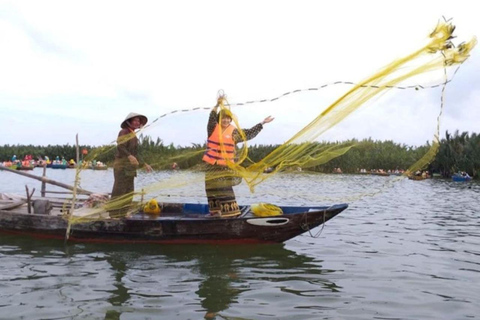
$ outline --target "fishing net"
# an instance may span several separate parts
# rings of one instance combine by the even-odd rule
[[[416,90],[441,88],[440,110],[437,115],[437,123],[430,147],[425,154],[405,171],[404,176],[425,168],[433,160],[439,147],[439,138],[440,122],[444,106],[444,94],[445,88],[461,64],[465,61],[476,44],[475,38],[457,45],[453,43],[455,27],[448,21],[440,21],[429,36],[426,44],[413,52],[390,63],[372,75],[357,83],[341,82],[351,87],[347,91],[320,112],[314,119],[289,139],[258,161],[253,161],[249,156],[249,141],[240,121],[234,113],[235,109],[247,104],[262,103],[274,103],[286,96],[319,90],[326,86],[293,91],[278,97],[243,103],[230,103],[224,94],[219,95],[218,109],[228,111],[234,125],[237,129],[239,138],[234,159],[227,160],[223,170],[218,170],[204,174],[177,174],[161,181],[155,181],[121,197],[86,208],[81,209],[82,213],[69,216],[70,223],[75,223],[94,218],[103,219],[108,211],[110,217],[120,217],[134,212],[148,199],[157,198],[161,201],[169,200],[162,197],[167,189],[170,195],[188,185],[195,184],[202,186],[210,181],[234,185],[242,181],[246,184],[251,192],[261,183],[281,172],[292,171],[314,167],[325,164],[355,148],[355,142],[327,144],[316,141],[325,132],[341,122],[355,111],[366,105],[373,98],[397,89]],[[210,110],[210,106],[205,108],[196,108],[189,110],[180,110],[159,116],[139,131],[123,137],[119,141],[92,151],[85,160],[94,159],[103,153],[111,153],[120,144],[139,135],[147,134],[164,117],[176,113]],[[149,163],[154,167],[161,167],[180,160],[201,158],[206,149],[197,146],[178,154],[157,158],[154,163]],[[220,133],[220,153],[226,156],[229,152]],[[195,166],[190,170],[208,171],[208,166]],[[432,79],[430,75],[434,71],[440,71],[441,78]],[[294,190],[288,190],[289,196],[296,196]],[[416,84],[404,85],[408,81]],[[434,80],[432,85],[424,84]],[[82,166],[78,166],[78,171],[82,171]],[[204,193],[198,197],[206,198]],[[207,122],[207,116],[202,115]],[[81,180],[80,173],[77,178]]]

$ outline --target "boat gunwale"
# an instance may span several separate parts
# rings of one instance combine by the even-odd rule
[[[195,218],[190,215],[171,217],[152,217],[145,214],[137,218],[128,217],[124,218],[91,219],[73,224],[71,228],[69,239],[75,242],[145,243],[227,243],[280,243],[296,237],[323,224],[348,208],[348,204],[336,204],[331,206],[301,207],[288,207],[291,208],[301,208],[302,212],[286,213],[282,215],[266,217],[258,217],[251,215],[234,218],[222,218],[208,217],[204,214],[197,214]],[[63,239],[68,225],[64,215],[50,215],[18,212],[17,210],[0,210],[0,232],[22,234],[43,238],[50,238]],[[289,218],[285,224],[276,224],[274,220],[279,218]],[[249,223],[248,221],[265,221],[267,225],[257,225]],[[272,220],[274,223],[268,224],[268,220]]]

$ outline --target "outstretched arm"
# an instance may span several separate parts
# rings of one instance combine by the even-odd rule
[[[207,127],[207,137],[210,137],[214,130],[216,125],[217,125],[217,111],[220,105],[224,98],[224,96],[220,96],[217,100],[217,104],[213,107],[211,112],[210,113],[208,122]]]
[[[259,132],[263,129],[263,125],[267,123],[269,123],[274,120],[274,118],[270,116],[268,116],[261,122],[249,129],[243,129],[244,135],[245,133],[246,140],[248,140],[252,139],[257,136]],[[238,130],[234,130],[233,135],[235,137],[233,137],[236,142],[241,142],[242,138]]]

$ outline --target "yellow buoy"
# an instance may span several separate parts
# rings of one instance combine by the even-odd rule
[[[251,206],[251,210],[255,216],[261,217],[274,216],[282,215],[283,213],[282,209],[279,207],[275,205],[266,203],[259,203],[257,204],[252,204]]]
[[[144,212],[150,214],[159,214],[161,211],[160,207],[158,203],[155,199],[152,199],[148,201],[144,207]]]

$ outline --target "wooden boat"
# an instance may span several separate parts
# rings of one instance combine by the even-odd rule
[[[348,204],[338,204],[330,206],[318,206],[306,207],[282,206],[283,214],[278,216],[257,217],[252,214],[249,206],[242,206],[242,216],[235,218],[217,218],[207,217],[208,205],[204,204],[176,203],[163,203],[161,215],[150,215],[140,211],[126,218],[106,218],[101,220],[93,219],[71,225],[71,230],[68,241],[85,242],[142,243],[180,244],[193,243],[214,243],[218,244],[237,243],[280,243],[307,232],[331,219],[347,208]],[[53,210],[48,214],[36,213],[27,213],[25,202],[0,205],[0,232],[59,239],[65,239],[68,222],[61,212]]]
[[[412,175],[408,176],[408,179],[418,181],[427,179],[426,178],[426,177],[419,175]]]
[[[390,174],[386,172],[382,171],[373,172],[372,170],[371,174],[373,175],[382,176],[389,176]]]
[[[34,166],[26,166],[20,165],[22,166],[17,166],[17,170],[33,170],[34,168]]]
[[[42,167],[46,166],[45,167],[47,166],[47,162],[45,160],[41,159],[41,160],[36,161],[35,166],[38,167]]]
[[[91,166],[90,168],[94,170],[107,170],[108,168],[108,166],[104,165],[100,165],[95,166]]]
[[[16,164],[10,164],[12,165],[3,166],[2,164],[2,167],[7,168],[12,170],[16,170],[18,167],[18,165]]]

